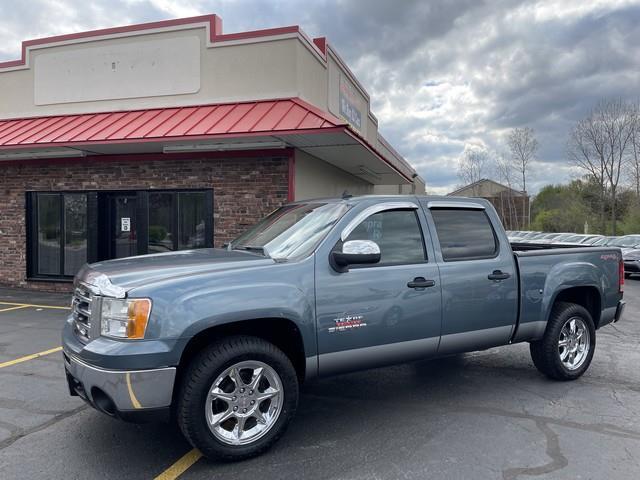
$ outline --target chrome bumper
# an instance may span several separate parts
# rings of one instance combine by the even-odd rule
[[[95,408],[109,415],[118,416],[122,413],[142,411],[169,407],[171,403],[176,372],[176,368],[170,367],[148,370],[107,370],[90,365],[65,351],[63,356],[69,385],[70,393],[81,397]]]

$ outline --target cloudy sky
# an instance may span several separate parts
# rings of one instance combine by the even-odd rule
[[[225,32],[299,24],[310,36],[325,36],[347,62],[370,93],[382,134],[415,166],[427,182],[428,192],[447,193],[460,183],[456,175],[457,162],[466,148],[484,148],[493,152],[505,151],[505,137],[510,128],[528,126],[535,129],[541,147],[529,181],[534,192],[546,183],[569,180],[575,173],[565,162],[565,145],[569,128],[602,98],[621,97],[636,100],[640,92],[640,0],[477,1],[473,0],[426,1],[422,0],[302,0],[243,1],[221,0],[0,0],[0,61],[19,58],[21,40],[113,26],[216,12],[223,18]]]

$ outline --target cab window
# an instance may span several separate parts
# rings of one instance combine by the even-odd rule
[[[380,247],[381,255],[381,261],[377,264],[361,266],[359,268],[387,265],[411,264],[422,263],[427,260],[423,237],[417,214],[414,210],[390,210],[374,214],[367,218],[351,232],[346,240],[372,240]],[[343,242],[339,241],[335,248],[340,251]]]

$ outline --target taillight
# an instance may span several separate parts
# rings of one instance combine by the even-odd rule
[[[624,262],[622,258],[621,258],[619,262],[619,292],[622,293],[624,289],[624,277],[625,279],[624,270]]]

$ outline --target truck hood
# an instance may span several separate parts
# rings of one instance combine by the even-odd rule
[[[275,264],[275,260],[252,253],[240,251],[231,251],[220,249],[209,248],[138,256],[112,260],[86,265],[78,272],[76,279],[101,289],[103,294],[118,297],[124,296],[127,291],[137,287],[174,278],[203,273],[226,271]]]

